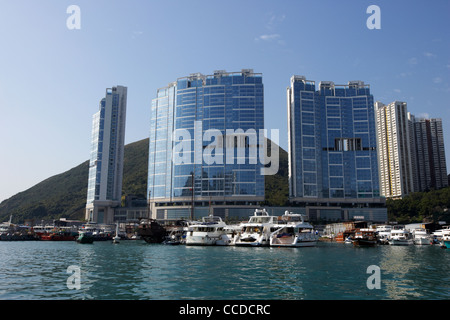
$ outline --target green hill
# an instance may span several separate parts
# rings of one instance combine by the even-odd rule
[[[7,221],[12,214],[14,223],[22,222],[26,219],[32,219],[36,221],[54,219],[62,217],[69,219],[83,219],[86,201],[88,172],[88,160],[65,172],[49,178],[28,189],[13,196],[0,204],[0,221]],[[124,164],[123,195],[132,194],[145,198],[147,185],[148,149],[148,138],[124,146]],[[286,151],[280,148],[280,165],[278,174],[273,176],[266,176],[266,198],[265,205],[284,205],[288,198],[288,159]]]

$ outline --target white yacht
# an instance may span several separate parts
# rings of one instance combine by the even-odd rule
[[[304,221],[304,216],[300,214],[296,214],[286,211],[284,215],[279,217],[277,224],[278,224],[278,229],[271,234],[270,239],[270,246],[283,247],[308,247],[316,245],[319,237],[315,232],[313,226],[309,223]]]
[[[391,235],[389,239],[389,244],[392,245],[412,245],[414,244],[412,234],[402,226],[397,226],[399,227],[394,227],[391,231]]]
[[[235,244],[234,241],[236,234],[238,234],[241,229],[241,225],[226,225],[224,228],[224,233],[221,237],[221,238],[216,241],[216,245],[221,246],[226,246],[231,245],[231,246]]]
[[[417,228],[412,231],[414,244],[419,245],[429,245],[431,244],[433,240],[431,236],[428,231],[424,228]]]
[[[256,209],[253,216],[250,216],[249,221],[241,224],[241,231],[235,236],[235,240],[234,242],[235,246],[270,246],[270,234],[280,228],[277,226],[277,216],[270,216],[265,209]]]
[[[443,247],[447,247],[445,248],[450,249],[450,229],[449,229],[442,231],[441,246]]]
[[[0,224],[0,234],[6,234],[10,233],[13,229],[13,224],[11,223],[12,219],[12,215],[11,214],[9,221],[10,222],[4,222]]]
[[[440,240],[442,238],[443,234],[450,230],[450,226],[443,226],[442,229],[439,229],[434,232],[433,235]]]
[[[378,236],[378,241],[382,244],[387,244],[389,239],[391,235],[392,227],[391,225],[380,225],[376,227],[376,232]]]
[[[226,236],[224,229],[226,227],[226,223],[218,216],[210,215],[202,218],[202,222],[197,223],[190,225],[190,229],[186,234],[186,245],[216,245],[217,240],[222,240],[225,244],[226,240],[222,238]]]

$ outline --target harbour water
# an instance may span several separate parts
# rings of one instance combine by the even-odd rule
[[[185,299],[220,300],[323,300],[392,300],[450,300],[450,250],[432,246],[380,246],[368,248],[360,248],[338,243],[320,243],[314,248],[287,248],[209,247],[152,245],[141,241],[128,240],[115,245],[108,241],[91,244],[78,244],[74,241],[66,242],[38,241],[0,242],[0,300],[7,300],[73,300],[91,299],[100,300],[120,299],[131,300],[181,300]],[[368,283],[375,274],[371,272],[370,266],[379,267],[379,288],[370,289]]]

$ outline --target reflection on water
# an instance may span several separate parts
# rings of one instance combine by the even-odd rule
[[[450,299],[450,279],[448,271],[450,260],[450,251],[429,246],[421,247],[382,246],[373,248],[358,248],[342,244],[321,244],[312,248],[254,248],[232,247],[197,247],[150,245],[140,241],[122,241],[118,246],[108,242],[99,242],[92,244],[79,244],[70,242],[0,242],[0,299],[221,299],[286,299],[290,300],[315,299]],[[381,267],[381,289],[368,290],[366,283],[368,278],[367,269],[371,264]],[[81,271],[81,286],[78,291],[67,288],[68,266],[79,266]]]
[[[387,298],[392,299],[435,299],[442,296],[447,300],[450,296],[448,269],[449,256],[446,252],[436,246],[386,246],[381,259],[380,266],[382,273],[382,282],[387,294]]]
[[[380,266],[383,276],[383,283],[389,299],[405,299],[409,297],[417,298],[422,297],[420,293],[415,291],[413,280],[408,278],[408,274],[412,272],[420,266],[419,262],[413,260],[415,258],[410,256],[412,252],[410,246],[389,246],[382,256]]]

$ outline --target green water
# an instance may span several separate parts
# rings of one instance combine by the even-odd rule
[[[381,246],[370,248],[356,248],[350,245],[331,243],[319,243],[317,247],[304,248],[187,247],[179,246],[149,245],[142,241],[123,241],[117,245],[107,242],[96,242],[92,244],[78,244],[74,242],[25,241],[21,242],[0,242],[0,299],[94,299],[98,300],[115,299],[151,299],[178,300],[185,299],[224,300],[233,299],[242,300],[253,299],[276,300],[313,300],[324,299],[355,300],[368,299],[372,300],[393,299],[443,300],[450,299],[450,251],[434,246]],[[379,268],[379,277],[372,281],[380,284],[379,288],[368,289],[368,278],[377,275],[367,271],[370,265]],[[79,270],[78,274],[70,271],[69,267]]]

